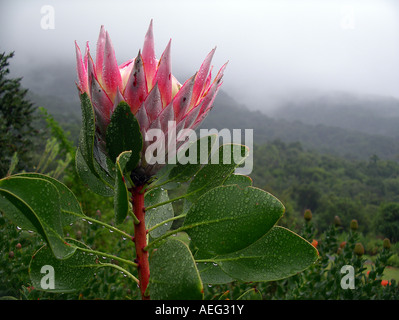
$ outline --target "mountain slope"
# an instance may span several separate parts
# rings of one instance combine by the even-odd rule
[[[222,92],[216,97],[215,106],[203,124],[201,128],[215,128],[219,130],[224,128],[233,129],[254,129],[254,143],[259,144],[278,139],[284,142],[300,142],[306,149],[310,149],[325,153],[334,154],[355,159],[367,159],[374,154],[383,159],[399,159],[399,143],[396,139],[392,137],[368,133],[320,124],[315,125],[307,124],[297,120],[290,120],[273,118],[264,114],[259,111],[250,111],[244,106],[239,105],[231,98]]]
[[[326,94],[304,95],[295,97],[270,113],[271,117],[293,121],[298,120],[306,124],[310,124],[314,125],[321,124],[329,126],[337,126],[345,129],[357,131],[369,134],[376,134],[393,137],[399,137],[399,100],[391,97],[386,97],[374,95],[357,95],[352,93],[340,92],[334,92]]]

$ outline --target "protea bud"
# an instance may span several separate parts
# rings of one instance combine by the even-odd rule
[[[342,225],[341,218],[340,220],[339,216],[335,216],[334,219],[334,224],[337,228],[338,227]]]
[[[312,214],[311,210],[307,209],[306,209],[304,213],[304,219],[309,222],[309,220],[310,222],[312,218]]]
[[[81,94],[86,93],[89,97],[95,113],[96,140],[95,149],[108,156],[110,152],[107,147],[109,137],[107,131],[115,110],[121,102],[125,102],[138,122],[143,139],[149,129],[161,129],[165,137],[164,141],[169,141],[167,137],[170,130],[169,122],[173,120],[176,132],[186,129],[196,129],[210,111],[217,93],[222,83],[223,73],[227,63],[221,67],[213,82],[211,61],[216,49],[211,50],[202,64],[198,72],[182,84],[172,75],[171,62],[171,40],[168,44],[159,60],[156,59],[154,47],[153,27],[152,20],[145,37],[143,49],[138,53],[137,57],[118,66],[113,46],[109,35],[103,26],[101,27],[96,49],[96,60],[92,59],[88,44],[86,44],[86,53],[82,55],[79,47],[75,41],[76,50],[78,81],[77,85]],[[143,141],[140,160],[135,172],[137,180],[151,176],[159,170],[161,165],[150,163],[145,157],[147,149],[151,143]],[[184,143],[175,139],[173,142],[177,149]],[[168,146],[164,146],[166,157],[168,150]]]
[[[358,223],[356,219],[353,219],[350,223],[350,228],[352,231],[356,231],[358,228]]]
[[[363,256],[365,251],[363,245],[361,243],[357,243],[355,244],[354,253],[359,257]]]
[[[383,241],[383,248],[389,250],[391,247],[391,243],[389,239],[387,238],[386,237]]]

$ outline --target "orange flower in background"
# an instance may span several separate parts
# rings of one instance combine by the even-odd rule
[[[318,242],[317,240],[313,239],[311,244],[316,248],[317,248]]]
[[[381,283],[381,285],[385,287],[385,286],[390,285],[389,281],[387,280],[382,280]]]
[[[346,245],[346,241],[344,241],[340,243],[340,248],[344,248]]]

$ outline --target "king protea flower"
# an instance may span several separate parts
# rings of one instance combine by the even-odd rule
[[[77,85],[81,94],[85,93],[89,96],[95,112],[97,147],[106,155],[106,130],[116,106],[122,101],[126,102],[138,121],[143,138],[149,129],[161,129],[167,137],[168,131],[168,121],[175,121],[176,125],[176,133],[183,129],[196,129],[211,110],[214,100],[221,85],[223,73],[227,63],[223,65],[213,81],[211,63],[215,49],[208,54],[197,73],[186,81],[183,85],[172,75],[171,64],[171,40],[167,45],[160,59],[156,60],[154,46],[152,19],[145,37],[143,49],[138,53],[137,57],[118,66],[113,46],[109,34],[102,25],[101,27],[96,49],[96,61],[93,60],[87,42],[84,57],[75,40],[76,51],[78,80]],[[144,141],[140,166],[146,174],[152,176],[159,167],[147,165],[144,155],[149,143]]]

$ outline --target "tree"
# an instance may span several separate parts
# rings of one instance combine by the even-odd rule
[[[388,203],[381,206],[377,223],[377,227],[380,232],[386,237],[395,242],[399,240],[399,203]]]
[[[32,125],[34,118],[35,106],[26,97],[28,90],[21,87],[21,78],[8,78],[9,70],[9,64],[8,60],[14,56],[14,52],[7,54],[0,52],[0,148],[1,152],[0,159],[0,177],[4,177],[9,169],[11,158],[16,151],[18,155],[18,165],[17,170],[22,170],[28,167],[30,159],[30,148],[32,144],[31,138],[33,134],[34,129]]]

